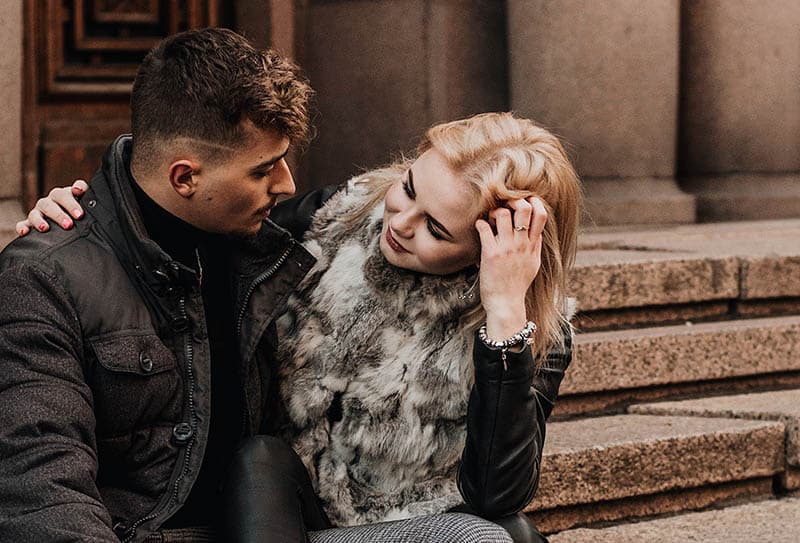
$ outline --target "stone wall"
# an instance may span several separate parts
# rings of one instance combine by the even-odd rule
[[[1,106],[0,111],[0,199],[18,197],[21,190],[21,122],[22,96],[22,3],[17,0],[0,0],[0,75],[0,102]]]
[[[547,126],[563,138],[585,182],[590,224],[677,223],[723,219],[800,217],[800,7],[796,0],[602,0],[510,0],[506,2],[449,0],[307,0],[305,11],[301,60],[319,94],[319,136],[307,154],[308,187],[341,181],[362,169],[388,162],[395,151],[411,149],[419,135],[431,124],[489,110],[512,109]]]
[[[311,186],[343,182],[363,168],[372,168],[390,161],[394,153],[412,149],[426,128],[433,124],[483,111],[505,109],[507,100],[504,3],[491,0],[432,0],[335,1],[311,0],[306,8],[305,39],[301,60],[317,92],[319,112],[316,122],[319,134],[307,154]]]
[[[680,168],[685,177],[683,188],[698,195],[699,212],[704,220],[800,217],[800,3],[795,0],[770,0],[759,2],[743,0],[695,0],[682,5],[682,73],[680,123]]]
[[[0,0],[0,76],[0,133],[0,249],[13,237],[13,224],[21,218],[22,174],[21,158],[22,118],[22,3],[17,0]]]

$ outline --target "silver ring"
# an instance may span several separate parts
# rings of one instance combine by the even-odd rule
[[[516,231],[527,231],[529,227],[525,226],[515,226],[514,229]]]

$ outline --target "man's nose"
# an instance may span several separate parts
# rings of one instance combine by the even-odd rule
[[[291,196],[296,192],[296,188],[292,174],[285,159],[283,159],[275,165],[272,177],[273,181],[270,185],[268,192],[274,195],[282,195]]]

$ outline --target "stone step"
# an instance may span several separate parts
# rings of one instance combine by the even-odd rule
[[[736,498],[771,495],[772,478],[784,469],[784,424],[776,421],[759,421],[722,418],[683,417],[628,414],[549,423],[539,489],[528,510],[542,530],[549,532],[561,530],[580,524],[694,509]]]
[[[670,517],[597,529],[580,528],[563,532],[549,537],[550,543],[672,543],[676,541],[693,541],[707,543],[753,542],[796,543],[800,538],[800,497],[787,497],[780,499],[771,499],[713,510],[678,515]]]
[[[604,332],[578,333],[575,342],[575,356],[562,384],[556,409],[559,416],[607,409],[614,405],[683,395],[716,392],[736,381],[749,386],[747,379],[762,380],[761,386],[800,386],[800,316],[788,316],[658,327]]]
[[[639,230],[601,229],[582,234],[576,264],[570,287],[572,295],[578,299],[579,311],[593,315],[581,322],[592,327],[610,327],[624,323],[624,318],[609,319],[603,312],[647,308],[652,321],[684,320],[726,314],[730,300],[737,300],[742,307],[736,309],[746,315],[751,306],[758,306],[760,301],[800,297],[800,219],[689,225]],[[702,311],[697,308],[692,311],[671,309],[665,312],[664,307],[681,306],[688,304],[703,304]],[[648,322],[647,315],[638,319]]]
[[[721,417],[742,419],[779,421],[784,424],[786,433],[785,440],[785,450],[786,468],[781,481],[785,490],[800,490],[800,388],[787,390],[731,395],[691,400],[664,402],[629,406],[630,413],[674,416]]]

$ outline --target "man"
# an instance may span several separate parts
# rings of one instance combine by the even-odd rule
[[[272,53],[258,51],[232,31],[209,29],[182,33],[163,40],[142,62],[132,92],[132,137],[119,137],[108,151],[83,200],[87,216],[71,230],[29,236],[11,243],[0,259],[0,541],[142,541],[155,532],[201,538],[197,527],[210,525],[222,476],[240,437],[263,431],[270,376],[268,367],[276,336],[271,321],[314,260],[287,232],[264,220],[277,199],[296,190],[285,159],[289,148],[307,137],[310,88],[292,64]]]

